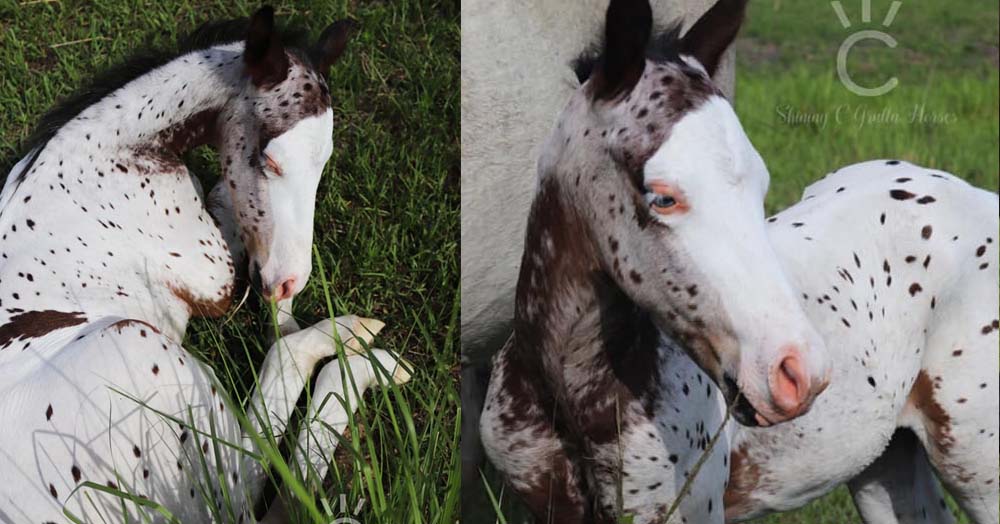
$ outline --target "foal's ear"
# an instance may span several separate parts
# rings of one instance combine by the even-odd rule
[[[256,87],[265,87],[274,85],[281,82],[286,78],[288,73],[289,63],[279,36],[274,29],[274,9],[269,6],[264,6],[254,13],[250,19],[244,54],[246,69]]]
[[[691,28],[681,40],[680,52],[694,57],[702,64],[711,77],[715,75],[721,56],[731,44],[739,30],[744,18],[747,0],[720,0],[705,13]]]
[[[611,0],[606,15],[606,21],[603,58],[595,77],[592,95],[596,99],[609,99],[633,88],[641,77],[646,61],[645,51],[650,37],[652,24],[652,13],[648,0]]]
[[[321,75],[326,76],[331,66],[337,61],[344,51],[348,41],[358,26],[356,22],[345,19],[334,22],[325,29],[314,46],[310,49],[310,56],[316,69]]]

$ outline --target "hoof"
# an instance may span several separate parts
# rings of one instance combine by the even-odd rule
[[[401,385],[407,383],[412,377],[410,370],[414,369],[413,364],[403,358],[399,358],[392,375],[393,382],[397,385]]]
[[[345,330],[347,332],[340,337],[344,344],[345,350],[348,354],[364,355],[366,352],[366,347],[370,347],[375,337],[385,326],[384,322],[374,319],[359,317],[354,315],[350,315],[336,318],[338,328],[342,328],[342,334]]]

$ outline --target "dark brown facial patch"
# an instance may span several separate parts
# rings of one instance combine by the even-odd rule
[[[87,321],[83,312],[65,312],[50,310],[42,311],[28,311],[12,315],[6,324],[0,326],[0,350],[5,349],[15,341],[41,337],[56,330],[81,324]]]
[[[305,118],[322,114],[331,107],[330,92],[325,80],[310,66],[294,53],[289,53],[290,71],[285,80],[259,93],[255,105],[255,112],[260,120],[260,134],[258,143],[262,151],[269,141],[287,131],[298,122]]]
[[[673,62],[656,63],[647,62],[643,75],[632,91],[606,103],[615,106],[607,109],[617,116],[606,129],[606,146],[614,159],[624,166],[639,190],[643,190],[641,176],[643,166],[668,138],[673,125],[687,113],[697,108],[712,95],[722,94],[703,73],[685,63]]]

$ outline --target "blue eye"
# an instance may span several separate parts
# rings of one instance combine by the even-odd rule
[[[671,196],[658,194],[651,200],[651,205],[658,208],[668,208],[674,206],[676,202],[675,198]]]

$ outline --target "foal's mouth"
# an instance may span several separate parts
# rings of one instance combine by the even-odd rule
[[[725,386],[722,390],[727,404],[731,409],[732,415],[741,425],[750,427],[765,426],[770,425],[770,422],[763,418],[746,397],[740,390],[736,382],[726,373],[723,378]]]

